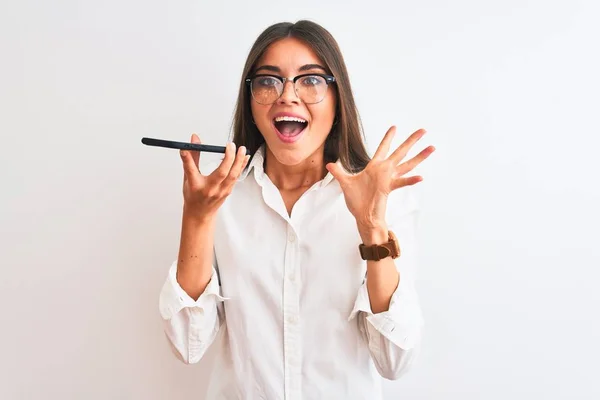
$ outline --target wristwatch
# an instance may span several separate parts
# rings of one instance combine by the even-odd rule
[[[376,244],[368,246],[363,244],[359,244],[359,249],[362,260],[369,260],[378,261],[385,258],[390,256],[394,259],[400,257],[400,249],[397,238],[394,233],[390,230],[388,230],[389,239],[387,243],[380,244]]]

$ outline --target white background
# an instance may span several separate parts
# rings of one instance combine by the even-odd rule
[[[198,131],[204,142],[223,145],[227,142],[235,98],[245,57],[258,34],[271,23],[309,18],[323,25],[337,38],[347,62],[371,153],[390,125],[398,125],[396,144],[421,126],[429,131],[415,152],[432,143],[439,149],[420,169],[423,215],[419,234],[421,259],[418,286],[427,326],[420,360],[402,380],[385,383],[386,399],[600,399],[599,251],[600,168],[598,154],[600,5],[595,1],[481,1],[325,2],[81,1],[5,1],[0,1],[0,266],[0,399],[202,399],[212,355],[193,367],[182,364],[172,354],[163,335],[158,312],[158,293],[179,245],[182,171],[178,151],[142,146],[141,136],[183,140]]]

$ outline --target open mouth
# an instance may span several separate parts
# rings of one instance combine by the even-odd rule
[[[274,125],[278,134],[283,141],[295,141],[305,129],[309,123],[303,119],[298,117],[284,116],[279,116],[274,119],[273,122]]]

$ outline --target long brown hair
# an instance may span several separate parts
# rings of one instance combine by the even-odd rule
[[[256,40],[249,53],[243,70],[233,122],[233,141],[237,147],[244,145],[247,149],[247,154],[253,155],[265,141],[262,135],[253,121],[250,104],[251,98],[250,90],[245,81],[253,72],[259,59],[270,45],[278,40],[291,37],[301,40],[311,47],[336,79],[336,83],[330,85],[330,90],[337,90],[337,100],[335,121],[325,143],[324,158],[325,163],[336,162],[339,158],[343,167],[348,171],[353,173],[362,171],[370,160],[364,144],[362,127],[352,92],[346,65],[338,45],[334,38],[325,28],[311,21],[302,20],[295,23],[286,22],[274,24],[262,32]]]

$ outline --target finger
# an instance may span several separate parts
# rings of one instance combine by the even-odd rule
[[[228,176],[235,159],[236,151],[236,147],[235,143],[231,142],[226,145],[225,156],[218,168],[210,175],[217,183],[221,183]]]
[[[192,157],[195,163],[197,168],[199,168],[199,164],[200,152],[198,151],[191,151]],[[191,143],[194,143],[201,144],[201,141],[199,137],[194,133],[191,137]]]
[[[409,136],[394,152],[390,157],[391,160],[397,164],[405,157],[408,152],[417,141],[426,133],[426,129],[419,129]]]
[[[184,181],[189,180],[193,184],[197,183],[200,178],[200,173],[198,167],[189,151],[185,150],[180,150],[180,155],[182,160],[184,172]]]
[[[251,157],[250,155],[246,155],[245,158],[242,168],[242,170],[245,170],[248,164]]]
[[[412,170],[428,157],[435,151],[435,146],[430,146],[423,150],[417,155],[411,159],[401,164],[396,167],[396,174],[403,175]]]
[[[343,183],[344,183],[346,179],[349,175],[341,166],[339,163],[327,163],[326,168],[333,176],[338,182]]]
[[[409,177],[403,177],[395,179],[392,184],[392,190],[393,190],[406,186],[408,186],[416,184],[422,181],[423,180],[422,176],[413,176]]]
[[[391,126],[386,133],[372,159],[382,160],[386,158],[390,147],[391,143],[396,131],[396,126]]]
[[[242,170],[243,165],[246,163],[246,147],[241,145],[237,152],[237,155],[234,163],[225,182],[230,185],[234,183],[238,178]]]

